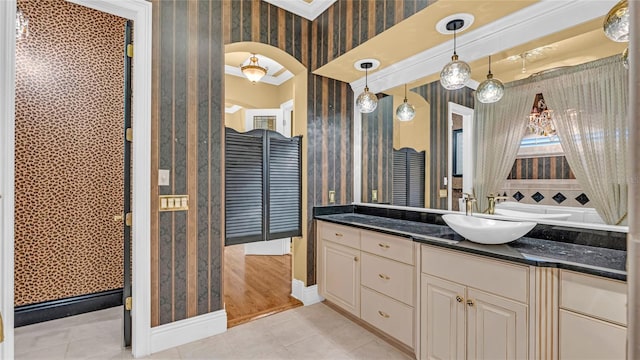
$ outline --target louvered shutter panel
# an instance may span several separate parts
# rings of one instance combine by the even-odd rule
[[[227,127],[226,132],[225,159],[225,186],[226,234],[225,245],[231,245],[263,240],[263,141],[262,137],[253,136],[239,133]]]
[[[269,207],[268,211],[269,217],[269,240],[302,235],[301,222],[301,137],[287,138],[276,133],[271,133],[269,137]]]
[[[407,180],[407,166],[406,153],[402,151],[393,149],[393,178],[392,201],[393,205],[403,206],[407,206],[407,188],[406,184]]]
[[[407,152],[407,160],[408,174],[409,178],[407,184],[407,190],[408,206],[417,207],[425,207],[424,199],[425,187],[424,189],[425,179],[425,152],[423,151],[418,153],[412,150]]]

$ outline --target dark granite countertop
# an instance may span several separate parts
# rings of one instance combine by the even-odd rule
[[[353,213],[337,213],[339,214],[316,215],[315,219],[381,232],[406,238],[418,242],[525,264],[541,267],[554,267],[626,281],[626,251],[529,237],[523,237],[510,243],[498,245],[487,245],[474,243],[466,240],[447,226],[443,225]]]

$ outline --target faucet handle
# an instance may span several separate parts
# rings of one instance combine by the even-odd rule
[[[465,201],[475,201],[475,199],[473,195],[469,193],[463,193],[463,199],[465,199]]]

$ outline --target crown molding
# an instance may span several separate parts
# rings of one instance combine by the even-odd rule
[[[337,0],[312,0],[310,3],[303,0],[262,0],[272,4],[283,9],[312,21],[316,18],[332,5]]]
[[[471,62],[485,57],[490,54],[500,52],[579,24],[601,17],[608,12],[611,7],[616,4],[617,0],[592,0],[587,7],[582,0],[565,1],[549,0],[543,0],[539,2],[457,37],[457,51],[463,61]],[[368,75],[368,88],[375,93],[381,92],[424,77],[439,73],[442,67],[450,61],[453,45],[453,39],[386,67]],[[350,83],[354,93],[359,93],[363,90],[366,78],[362,77]],[[478,82],[474,80],[466,86],[473,88],[478,86]],[[531,14],[546,14],[543,16],[531,16]]]

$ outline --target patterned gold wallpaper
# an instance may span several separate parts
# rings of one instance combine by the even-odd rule
[[[18,0],[18,6],[29,19],[29,38],[17,41],[16,49],[15,260],[15,306],[23,305],[103,291],[122,287],[123,273],[123,246],[122,229],[112,218],[123,211],[123,48],[125,20],[61,0],[28,1]]]

